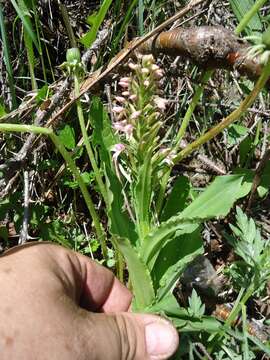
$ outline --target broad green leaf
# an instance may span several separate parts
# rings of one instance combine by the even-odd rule
[[[137,251],[133,248],[128,239],[124,238],[117,238],[117,244],[127,263],[128,268],[132,286],[135,297],[135,310],[143,310],[153,302],[155,296],[149,271],[146,266],[141,260]]]
[[[232,9],[235,15],[239,22],[240,22],[249,10],[254,6],[255,2],[254,0],[229,0]],[[263,28],[262,23],[258,14],[256,12],[249,22],[245,29],[245,34],[250,35],[256,33],[261,33]]]
[[[104,0],[99,10],[96,15],[92,15],[92,16],[88,18],[88,22],[91,26],[91,30],[79,40],[86,48],[92,47],[91,46],[96,38],[98,30],[104,19],[107,13],[112,2],[112,0]]]
[[[203,243],[199,235],[200,228],[190,234],[187,234],[177,237],[170,242],[162,250],[155,264],[151,274],[154,282],[155,286],[158,286],[157,293],[157,298],[161,300],[168,292],[170,292],[188,264],[195,258],[199,255],[203,254]],[[165,255],[167,250],[167,259],[163,261],[166,264],[162,264],[162,260],[163,252]],[[171,243],[173,246],[172,247],[176,254],[169,253]],[[178,249],[174,246],[178,243]],[[187,243],[190,239],[191,244]],[[179,258],[176,257],[179,255]]]
[[[75,133],[74,128],[67,124],[66,124],[63,129],[59,131],[59,137],[61,141],[67,149],[71,150],[75,148],[76,144],[75,137]]]
[[[168,221],[162,223],[146,236],[144,243],[140,251],[143,258],[147,264],[150,270],[152,270],[156,259],[163,246],[165,245],[169,238],[173,238],[177,230],[179,236],[182,234],[188,234],[194,231],[199,226],[197,220],[187,222],[179,216],[171,217]]]
[[[242,196],[241,192],[242,188],[243,176],[241,175],[228,175],[217,177],[206,189],[203,193],[196,198],[180,215],[181,218],[186,220],[196,218],[203,220],[212,218],[216,218],[226,216],[237,199]]]
[[[270,188],[270,162],[269,160],[265,167],[262,175],[260,184],[257,189],[259,196],[262,197],[266,195]]]
[[[107,113],[104,108],[102,103],[99,97],[93,97],[91,104],[90,111],[90,118],[91,124],[93,128],[92,142],[94,147],[98,148],[99,153],[101,161],[108,167],[111,167],[112,162],[111,159],[111,153],[110,148],[118,142],[118,138],[114,135],[112,129],[111,122]]]
[[[151,197],[152,193],[151,188],[152,175],[151,156],[150,150],[145,156],[145,160],[143,166],[139,169],[138,180],[135,186],[134,193],[134,197],[135,197],[134,201],[136,217],[137,222],[139,225],[138,231],[141,241],[142,242],[146,234],[148,233],[149,229],[150,218],[149,213]]]
[[[201,227],[196,224],[192,224],[190,231],[188,234],[177,235],[177,232],[174,237],[170,238],[169,239],[160,250],[155,260],[151,273],[155,287],[156,288],[160,287],[158,290],[159,294],[165,286],[166,289],[169,284],[173,285],[180,273],[184,268],[187,263],[191,261],[197,252],[201,253],[203,243],[200,235]]]
[[[124,238],[127,238],[135,245],[137,239],[137,235],[135,231],[134,225],[131,221],[124,208],[124,201],[122,193],[122,187],[116,175],[112,165],[112,155],[110,150],[113,145],[117,143],[118,140],[112,131],[111,123],[107,113],[105,110],[101,101],[98,97],[93,97],[90,110],[90,120],[93,128],[92,143],[98,152],[101,163],[101,168],[103,168],[106,175],[106,179],[110,204],[110,208],[108,212],[110,229],[110,233]]]
[[[190,183],[188,178],[184,176],[179,176],[175,182],[173,186],[172,190],[169,196],[162,212],[161,220],[164,221],[168,220],[170,217],[175,215],[179,212],[183,210],[185,208],[187,199],[189,195],[190,189]]]
[[[128,238],[135,247],[138,237],[135,231],[135,227],[126,212],[124,208],[124,201],[122,193],[122,186],[119,181],[115,174],[112,170],[107,167],[106,170],[108,191],[110,206],[108,210],[109,222],[110,230],[111,234],[119,236],[119,237]]]
[[[182,331],[193,332],[199,332],[201,331],[211,333],[218,332],[221,328],[222,324],[213,317],[207,316],[203,316],[200,318],[194,317],[189,314],[187,309],[180,307],[176,300],[172,294],[168,294],[167,296],[162,299],[162,300],[147,308],[147,312],[149,312],[164,315],[166,316],[172,321],[176,328]]]

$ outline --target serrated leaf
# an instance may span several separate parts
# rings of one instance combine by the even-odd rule
[[[188,312],[190,315],[198,318],[201,319],[205,312],[205,306],[202,302],[195,289],[194,290],[193,288],[192,293],[188,300],[189,303]]]
[[[220,322],[213,317],[207,316],[202,316],[200,319],[189,314],[187,309],[181,308],[172,294],[168,294],[167,296],[162,299],[162,300],[147,308],[147,312],[155,313],[167,316],[173,323],[175,327],[179,330],[187,332],[198,332],[202,331],[210,333],[214,333],[220,330],[221,326]]]
[[[133,290],[135,297],[135,309],[140,310],[144,309],[148,306],[153,302],[155,296],[150,275],[149,271],[146,266],[141,260],[137,251],[133,248],[128,239],[124,238],[117,238],[117,244],[127,263],[128,267]]]

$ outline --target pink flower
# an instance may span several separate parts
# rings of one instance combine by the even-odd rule
[[[156,79],[161,79],[164,75],[164,74],[163,70],[159,69],[159,70],[154,71],[154,75]]]
[[[117,101],[120,103],[123,103],[127,100],[125,98],[120,96],[116,96],[115,99]]]
[[[125,91],[121,93],[123,94],[121,95],[125,96],[129,96],[130,95],[129,91]]]
[[[133,101],[137,100],[137,95],[133,94],[129,96],[129,100]]]
[[[129,83],[130,82],[130,78],[128,77],[124,77],[120,79],[120,82],[128,82]]]
[[[135,70],[139,69],[139,65],[137,64],[133,64],[135,63],[130,62],[128,65],[131,70]]]
[[[129,124],[125,126],[124,132],[126,135],[128,139],[130,139],[133,133],[133,128],[134,128],[132,124]]]
[[[136,119],[141,115],[141,111],[139,110],[140,111],[135,111],[131,114],[130,119],[132,120]]]
[[[145,87],[148,87],[150,84],[149,80],[145,80],[143,84],[144,84]]]
[[[155,71],[160,70],[159,66],[155,64],[154,63],[151,67],[151,70],[155,72]]]
[[[125,150],[125,145],[120,143],[116,144],[111,148],[112,153],[113,152],[114,152],[113,156],[113,160],[116,161],[117,161],[117,159],[121,153],[122,152]]]
[[[120,80],[119,85],[124,88],[128,88],[129,87],[129,83],[127,82],[121,81]]]
[[[124,121],[117,121],[119,122],[115,122],[114,121],[113,126],[116,131],[118,131],[124,132],[126,126],[126,122]]]
[[[154,100],[155,105],[162,111],[164,111],[166,108],[167,103],[168,105],[168,100],[165,99],[160,97],[155,97]]]
[[[124,111],[125,110],[124,107],[118,106],[114,106],[112,109],[112,111],[118,114]]]
[[[141,71],[143,74],[149,74],[149,69],[147,68],[142,68]]]

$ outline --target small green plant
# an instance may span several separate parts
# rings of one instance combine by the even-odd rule
[[[270,240],[264,240],[261,236],[259,229],[257,229],[254,221],[252,218],[248,219],[247,214],[246,216],[238,206],[236,209],[236,216],[237,226],[229,225],[234,235],[226,237],[233,247],[235,252],[240,258],[240,260],[235,261],[228,270],[234,285],[234,288],[239,290],[242,287],[250,290],[253,296],[258,295],[265,290],[266,283],[270,275]]]

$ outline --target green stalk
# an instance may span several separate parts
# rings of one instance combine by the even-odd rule
[[[189,155],[195,150],[202,145],[213,138],[220,133],[231,124],[242,116],[248,109],[253,103],[260,92],[265,85],[268,80],[270,76],[270,60],[269,60],[263,70],[261,75],[250,94],[245,98],[236,110],[235,110],[218,124],[196,140],[190,144],[178,154],[174,160],[174,164],[178,163],[178,162]]]
[[[27,132],[32,133],[45,135],[49,135],[53,132],[52,129],[48,128],[38,127],[40,126],[29,125],[25,125],[4,123],[0,123],[0,132]]]
[[[96,231],[97,237],[101,244],[102,252],[105,259],[107,258],[107,250],[106,246],[105,233],[100,222],[98,215],[95,209],[94,204],[92,200],[85,184],[72,158],[63,145],[59,138],[53,132],[52,128],[46,128],[30,125],[8,124],[0,124],[0,132],[28,132],[32,133],[45,135],[49,136],[51,140],[66,162],[74,176],[79,186],[86,203],[88,209],[93,221]]]
[[[80,125],[84,142],[90,162],[95,174],[96,179],[99,189],[107,207],[109,207],[109,203],[105,186],[102,180],[101,174],[96,162],[94,154],[90,143],[85,124],[83,112],[81,103],[79,98],[76,103],[77,107],[77,112]],[[80,89],[80,85],[78,75],[75,70],[74,79],[75,97],[79,97]]]
[[[14,80],[11,62],[10,53],[9,42],[7,36],[2,6],[1,1],[0,3],[0,27],[1,37],[3,45],[3,49],[4,61],[8,76],[8,81],[11,94],[12,106],[12,110],[16,108],[17,108],[16,92],[15,89]]]
[[[52,141],[66,162],[73,174],[80,188],[88,209],[93,221],[96,231],[99,242],[100,240],[103,256],[106,260],[107,256],[107,251],[104,231],[102,228],[100,221],[89,193],[85,184],[73,160],[58,137],[52,132],[49,135]]]
[[[64,5],[59,1],[59,6],[61,13],[66,29],[70,43],[71,47],[76,47],[77,45],[76,39],[71,25],[70,22],[68,12],[66,6]]]
[[[255,4],[252,7],[244,16],[236,28],[235,31],[236,34],[240,34],[245,28],[251,19],[259,10],[264,4],[268,0],[257,0]]]
[[[207,70],[202,74],[201,81],[201,85],[199,85],[196,89],[192,99],[187,110],[183,119],[179,130],[175,139],[176,147],[175,145],[175,150],[179,150],[180,143],[186,131],[188,125],[191,119],[193,113],[199,101],[204,89],[206,83],[208,82],[212,75],[214,71],[212,70]]]

